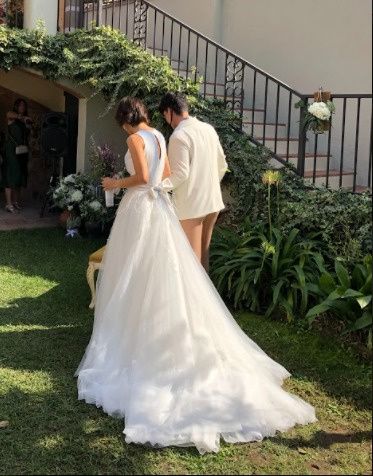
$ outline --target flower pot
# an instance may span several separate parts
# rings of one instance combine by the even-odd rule
[[[316,134],[322,134],[330,130],[330,121],[322,121],[320,122],[319,122],[312,127],[313,132]]]
[[[71,216],[71,212],[70,211],[66,209],[59,215],[59,224],[62,228],[66,229],[67,221]]]
[[[85,225],[85,230],[89,238],[98,238],[102,236],[103,231],[103,227],[101,222],[85,222],[84,227]]]

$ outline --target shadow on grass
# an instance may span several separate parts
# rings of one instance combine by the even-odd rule
[[[308,448],[317,449],[321,448],[326,449],[330,449],[333,444],[345,444],[369,442],[371,439],[371,432],[367,431],[357,431],[355,432],[351,431],[343,433],[318,431],[313,434],[312,439],[295,437],[293,438],[287,438],[281,435],[278,436],[274,441],[279,445],[285,446],[289,448]]]

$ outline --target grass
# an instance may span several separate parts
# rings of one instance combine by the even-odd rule
[[[0,420],[9,420],[9,426],[0,430],[0,474],[371,474],[370,440],[371,426],[371,382],[370,369],[349,351],[327,338],[244,313],[237,316],[240,325],[266,352],[292,372],[293,378],[286,382],[286,387],[316,406],[319,422],[298,428],[259,443],[236,445],[223,445],[220,454],[199,456],[195,449],[170,448],[159,450],[125,444],[122,437],[123,421],[106,416],[98,409],[77,400],[76,383],[73,376],[89,338],[92,324],[92,312],[88,310],[89,292],[85,279],[87,256],[101,245],[99,241],[65,240],[60,229],[0,233]]]

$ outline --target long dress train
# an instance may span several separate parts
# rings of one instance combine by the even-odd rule
[[[257,441],[278,431],[284,431],[297,424],[305,424],[316,420],[314,408],[296,396],[281,389],[282,381],[290,375],[282,366],[271,359],[241,330],[195,256],[180,225],[168,196],[160,187],[166,151],[165,139],[157,130],[137,133],[143,138],[150,175],[149,185],[129,189],[120,204],[103,259],[103,268],[98,277],[97,302],[92,336],[77,372],[79,398],[103,408],[110,415],[124,417],[126,441],[157,446],[196,446],[200,453],[219,450],[220,438],[231,443]],[[125,159],[129,173],[134,173],[131,157],[128,152]],[[161,157],[157,150],[161,143]]]

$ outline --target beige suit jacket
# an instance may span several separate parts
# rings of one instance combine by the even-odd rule
[[[224,152],[220,143],[218,135],[212,126],[193,117],[189,117],[181,122],[174,131],[169,142],[168,153],[171,169],[171,176],[163,181],[163,186],[168,190],[172,190],[174,203],[180,220],[203,217],[211,213],[221,211],[224,207],[220,183],[227,169],[227,165]]]

